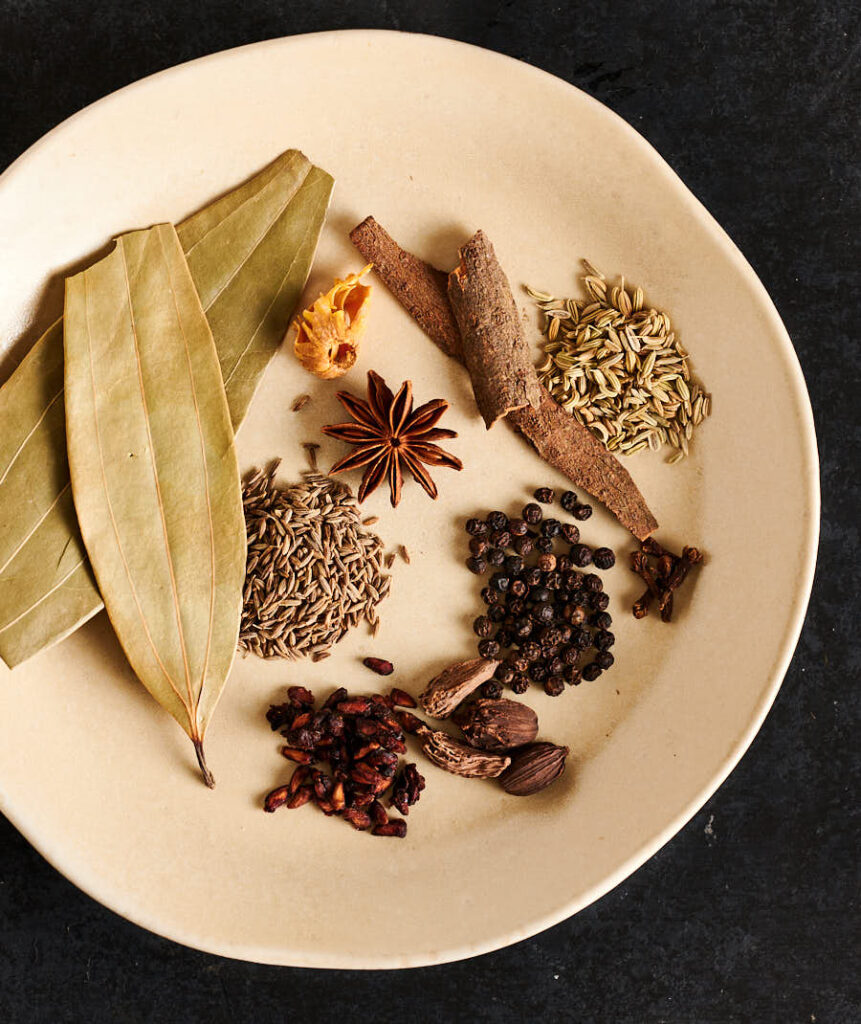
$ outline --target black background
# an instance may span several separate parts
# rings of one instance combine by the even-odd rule
[[[522,3],[482,0],[321,2],[146,0],[134,4],[104,0],[0,0],[0,166],[4,167],[46,131],[89,102],[154,71],[228,47],[287,34],[350,27],[396,28],[458,38],[527,60],[577,85],[622,115],[651,141],[740,246],[769,290],[794,340],[813,400],[822,465],[823,513],[818,574],[804,632],[776,704],[746,757],[714,798],[667,847],[617,889],[569,921],[512,948],[459,964],[396,973],[320,972],[248,965],[188,950],[144,932],[100,907],[52,870],[6,821],[0,818],[0,1021],[89,1022],[404,1021],[801,1022],[861,1021],[858,908],[859,770],[858,522],[859,134],[861,7],[832,0]],[[727,672],[733,671],[731,635],[727,637]]]

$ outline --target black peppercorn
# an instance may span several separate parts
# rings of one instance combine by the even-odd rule
[[[589,594],[589,603],[592,609],[596,611],[604,611],[608,607],[610,600],[609,595],[603,592]]]
[[[487,615],[491,622],[498,624],[502,622],[505,617],[506,613],[505,607],[501,603],[497,603],[490,606],[488,609]]]
[[[537,560],[537,566],[541,571],[548,572],[555,570],[556,566],[556,556],[551,553],[541,553]]]
[[[537,567],[533,567],[526,570],[523,577],[524,581],[530,587],[535,587],[541,585],[543,579],[543,575]]]
[[[515,636],[521,639],[525,639],[531,635],[533,629],[533,625],[531,620],[525,616],[517,619],[514,625],[514,630]]]
[[[569,666],[576,665],[579,658],[579,652],[575,646],[569,645],[562,650],[561,655],[564,664]]]
[[[494,530],[490,535],[489,539],[492,545],[501,549],[507,548],[511,542],[511,536],[508,530]]]
[[[520,616],[524,611],[526,606],[525,601],[521,598],[511,597],[507,603],[507,608],[511,616]],[[515,581],[511,584],[517,583],[522,581]]]
[[[553,502],[555,497],[554,492],[551,488],[545,487],[539,487],[534,492],[534,496],[537,501],[545,504],[549,504]]]
[[[536,539],[535,544],[535,548],[540,552],[546,554],[552,553],[553,549],[553,542],[552,538],[542,536]]]
[[[595,634],[594,641],[594,646],[599,650],[606,650],[613,646],[615,642],[615,636],[611,631],[601,630]]]
[[[570,556],[574,565],[582,568],[590,564],[592,559],[592,553],[589,547],[584,544],[576,544],[571,547],[570,552]]]
[[[582,678],[587,681],[593,681],[601,675],[602,669],[594,662],[592,662],[583,667],[582,672]]]
[[[560,535],[561,531],[561,524],[558,520],[551,518],[544,520],[541,525],[541,532],[544,537],[553,538]]]
[[[573,564],[569,555],[561,555],[557,557],[557,569],[563,573],[568,573],[571,569]]]
[[[470,539],[468,547],[471,553],[476,556],[480,556],[484,554],[488,547],[488,541],[483,537],[475,536]]]
[[[487,659],[495,659],[498,655],[500,651],[500,645],[495,639],[482,639],[478,645],[478,652],[481,657]]]
[[[588,591],[595,592],[599,592],[603,590],[603,582],[600,577],[593,573],[585,575],[582,584]]]
[[[581,573],[568,570],[563,575],[563,584],[570,590],[577,588],[581,583],[583,577]]]
[[[548,571],[543,584],[550,590],[558,591],[562,584],[561,574],[554,571]]]
[[[476,556],[470,556],[466,561],[467,568],[472,572],[479,575],[485,573],[487,570],[487,563],[483,558]]]
[[[503,549],[492,547],[487,550],[485,557],[488,564],[496,567],[500,566],[504,563],[505,555]]]
[[[513,642],[514,638],[512,632],[507,628],[500,628],[494,637],[501,648],[509,648]]]
[[[524,673],[516,673],[510,685],[512,690],[516,694],[522,694],[526,693],[529,687],[529,677]]]
[[[491,635],[493,625],[489,617],[483,615],[475,618],[473,625],[473,629],[477,636],[481,638],[486,638]]]
[[[467,533],[473,536],[482,536],[488,532],[488,524],[483,520],[476,518],[472,518],[467,521],[465,527]]]
[[[491,699],[498,699],[502,697],[503,691],[502,684],[496,680],[492,679],[482,684],[481,690],[481,694],[484,698]]]
[[[578,685],[581,680],[582,676],[580,668],[572,664],[566,664],[566,665],[563,671],[563,677],[569,685]]]
[[[480,593],[482,601],[487,605],[495,603],[499,594],[488,587],[483,587]]]
[[[529,524],[534,525],[540,522],[543,517],[543,513],[539,505],[535,503],[529,503],[522,509],[522,518]]]
[[[581,626],[572,631],[571,644],[579,650],[585,650],[592,646],[592,636],[588,629]]]
[[[515,551],[522,556],[528,556],[532,551],[534,547],[534,542],[532,538],[528,536],[520,536],[515,539],[513,545]]]
[[[593,510],[591,506],[587,504],[582,503],[576,505],[571,509],[571,513],[574,518],[579,521],[585,521],[591,517]]]
[[[552,696],[557,696],[561,695],[565,687],[565,682],[561,675],[552,675],[544,682],[544,690],[547,695]]]
[[[530,662],[534,661],[540,657],[541,651],[540,645],[535,642],[530,640],[523,644],[520,649],[520,653]]]
[[[557,655],[549,662],[548,668],[551,674],[557,676],[561,675],[565,664],[561,657]]]
[[[529,596],[532,601],[538,604],[543,604],[549,602],[552,597],[551,591],[547,588],[543,586],[539,586],[532,589]]]
[[[522,653],[518,653],[510,656],[508,660],[509,663],[516,673],[523,673],[527,672],[530,664],[527,658]]]
[[[567,624],[563,624],[558,627],[562,644],[566,644],[570,642],[573,630],[571,626]]]
[[[509,591],[515,598],[523,598],[527,594],[528,588],[525,582],[520,578],[514,578],[510,586]]]
[[[601,630],[608,630],[612,624],[612,618],[610,614],[606,612],[597,612],[591,619],[591,624]]]
[[[487,517],[487,523],[491,531],[492,530],[501,530],[507,528],[508,520],[507,516],[502,511],[491,511]]]
[[[497,667],[494,673],[495,679],[504,684],[510,683],[514,677],[515,673],[511,666],[502,661]]]
[[[609,669],[614,663],[614,656],[609,650],[599,650],[595,657],[595,663],[603,670]]]
[[[570,490],[562,493],[560,500],[561,507],[566,511],[570,511],[579,503],[576,493]]]
[[[570,601],[563,607],[562,614],[565,621],[570,623],[574,626],[578,625],[585,621],[586,616],[585,611],[579,606]]]
[[[489,586],[501,592],[507,591],[511,581],[510,576],[504,573],[493,573],[489,579]]]
[[[507,555],[504,562],[505,570],[513,574],[518,574],[522,573],[524,567],[523,558],[519,555]]]
[[[513,537],[522,537],[528,532],[528,525],[524,519],[520,518],[514,518],[509,521],[508,529],[512,536]]]
[[[583,606],[586,603],[590,596],[588,592],[581,588],[576,589],[571,591],[569,599],[572,603]]]
[[[566,542],[570,544],[575,544],[579,542],[580,538],[580,532],[578,527],[573,524],[562,524],[561,529],[561,535]]]
[[[546,651],[552,646],[558,645],[561,641],[562,637],[560,629],[552,625],[548,625],[543,628],[540,636],[540,640]]]
[[[537,661],[531,665],[530,674],[533,681],[541,683],[547,678],[548,674],[547,669],[542,661]]]
[[[599,547],[594,550],[593,555],[593,562],[596,567],[602,570],[610,569],[616,562],[614,551],[606,547]]]
[[[555,618],[555,611],[551,603],[544,603],[536,606],[533,610],[532,615],[535,620],[540,623],[549,623]]]

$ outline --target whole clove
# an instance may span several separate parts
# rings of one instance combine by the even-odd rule
[[[675,593],[686,579],[692,567],[703,562],[703,555],[697,548],[685,546],[680,557],[662,546],[658,541],[650,537],[643,542],[639,551],[634,551],[631,556],[631,568],[646,584],[647,590],[634,601],[632,611],[636,619],[644,618],[648,614],[653,602],[657,604],[661,620],[665,622],[672,621]],[[649,555],[654,559],[654,569],[649,561]]]

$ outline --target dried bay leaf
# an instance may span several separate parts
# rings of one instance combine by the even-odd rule
[[[11,668],[68,635],[101,609],[102,602],[86,560],[71,500],[65,440],[62,321],[57,321],[42,337],[0,391],[0,656]],[[196,287],[205,306],[219,356],[234,428],[239,426],[264,369],[280,343],[309,272],[333,187],[333,179],[296,150],[287,151],[249,180],[191,216],[177,227]]]
[[[64,330],[67,449],[76,511],[89,558],[112,625],[138,678],[192,738],[206,784],[214,784],[203,755],[204,732],[230,670],[238,639],[246,549],[239,471],[230,416],[214,341],[173,225],[165,224],[119,236],[112,252],[91,268],[67,280]]]
[[[36,343],[0,393],[0,654],[11,667],[33,654],[42,636],[58,641],[96,613],[102,606],[81,540],[72,497],[65,443],[65,412],[63,384],[63,321],[59,318]]]

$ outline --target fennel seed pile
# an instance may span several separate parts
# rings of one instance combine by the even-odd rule
[[[302,473],[302,483],[282,489],[274,486],[277,461],[266,471],[255,469],[242,486],[248,546],[239,649],[265,658],[311,656],[314,661],[328,656],[328,649],[364,618],[375,631],[378,624],[376,607],[389,593],[391,579],[382,570],[383,546],[379,537],[363,527],[358,505],[347,486],[313,470]]]
[[[666,444],[674,450],[666,461],[674,464],[688,455],[694,429],[710,414],[711,397],[692,376],[687,352],[675,336],[668,314],[646,306],[642,288],[626,289],[624,277],[614,287],[585,259],[582,281],[588,299],[560,299],[528,287],[526,291],[542,311],[545,359],[538,369],[539,376],[557,402],[585,426],[614,453],[628,456],[648,447],[656,451]]]

